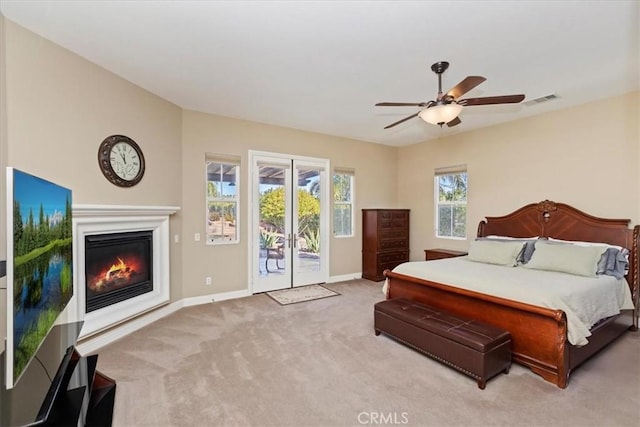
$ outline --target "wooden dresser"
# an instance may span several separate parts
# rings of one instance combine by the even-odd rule
[[[409,209],[363,209],[363,220],[362,277],[369,280],[378,281],[384,280],[383,272],[387,269],[392,269],[401,263],[409,261]]]

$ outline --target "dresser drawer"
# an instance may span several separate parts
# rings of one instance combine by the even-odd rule
[[[391,220],[393,215],[392,211],[386,211],[382,210],[384,211],[379,211],[378,215],[378,219],[382,222],[387,220]]]
[[[392,219],[392,227],[402,228],[406,228],[408,225],[408,219],[406,218],[396,218]]]
[[[393,240],[381,240],[378,242],[378,246],[381,251],[390,250],[402,250],[400,249],[409,250],[408,244],[409,245],[408,239],[395,239]]]
[[[407,211],[392,211],[391,214],[392,219],[397,220],[397,219],[408,220],[409,216],[409,212]]]
[[[389,219],[384,219],[380,220],[378,227],[379,227],[379,232],[383,231],[383,230],[392,228],[393,227],[393,223],[391,218],[387,218]]]
[[[408,257],[408,252],[396,252],[392,253],[384,254],[379,254],[378,257],[378,263],[387,263],[400,262],[404,262],[408,261],[409,255]]]
[[[406,227],[404,228],[392,228],[381,230],[379,234],[379,240],[405,239],[408,237],[408,231]]]
[[[404,217],[406,218],[397,218],[387,219],[380,221],[379,226],[380,231],[384,231],[385,229],[396,228],[407,228],[408,226],[408,218]]]

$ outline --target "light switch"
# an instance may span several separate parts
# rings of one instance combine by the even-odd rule
[[[195,241],[200,241],[201,235],[200,237],[200,233],[195,233],[194,238]]]

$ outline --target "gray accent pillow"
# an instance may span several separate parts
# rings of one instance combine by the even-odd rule
[[[571,245],[597,247],[607,248],[599,260],[597,266],[596,275],[609,275],[621,280],[628,272],[629,265],[628,260],[629,251],[625,248],[618,246],[610,245],[602,243],[578,242],[554,239],[550,239],[545,241],[546,244],[557,245]]]
[[[628,271],[628,251],[626,248],[620,249],[610,247],[603,253],[597,267],[597,274],[603,274],[612,276],[618,279],[622,279]]]
[[[529,262],[533,255],[535,248],[536,240],[526,241],[524,245],[517,258],[518,264],[525,264]]]

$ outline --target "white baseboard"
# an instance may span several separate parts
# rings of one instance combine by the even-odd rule
[[[253,295],[247,288],[246,290],[234,291],[186,298],[161,307],[128,321],[115,326],[105,332],[90,336],[79,341],[76,346],[79,352],[84,355],[92,353],[109,344],[152,323],[177,311],[181,308],[246,297]],[[357,273],[347,274],[336,276],[331,276],[327,283],[332,283],[362,278],[362,273]]]
[[[227,300],[246,297],[252,295],[248,289],[247,290],[235,291],[228,292],[187,298],[182,300],[184,308],[186,307]]]
[[[351,280],[356,279],[361,279],[362,277],[362,273],[360,272],[356,272],[358,273],[353,273],[335,276],[331,276],[329,279],[327,283],[332,283]]]

